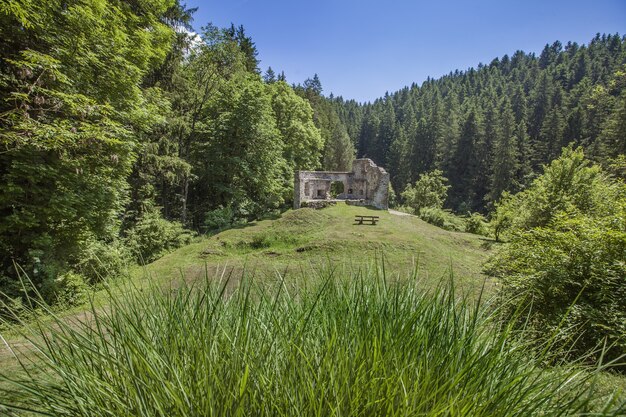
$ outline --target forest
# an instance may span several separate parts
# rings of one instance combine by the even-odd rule
[[[446,206],[459,213],[475,212],[488,213],[504,192],[515,193],[525,188],[541,171],[541,167],[559,156],[562,148],[571,144],[585,148],[587,156],[607,168],[626,152],[626,124],[625,79],[626,45],[623,36],[598,34],[588,45],[556,42],[546,45],[539,56],[518,51],[465,71],[458,70],[438,79],[429,79],[419,86],[415,84],[381,98],[372,103],[361,104],[341,98],[329,98],[337,114],[353,140],[359,156],[369,157],[389,170],[395,191],[400,193],[423,173],[439,169],[449,181],[450,189]]]
[[[213,306],[190,288],[182,304],[165,305],[156,290],[145,300],[136,294],[132,305],[111,301],[124,315],[140,317],[139,309],[154,309],[170,318],[190,314],[212,327],[214,311],[225,324],[247,320],[247,314],[266,314],[271,326],[250,324],[264,350],[279,349],[260,334],[269,331],[286,353],[294,343],[276,324],[276,313],[305,335],[302,349],[331,369],[336,369],[328,358],[341,334],[334,334],[322,355],[315,340],[326,330],[320,323],[344,320],[342,303],[353,305],[360,330],[351,336],[361,344],[357,356],[371,349],[365,314],[382,321],[392,309],[411,322],[422,316],[468,334],[472,349],[490,351],[485,368],[495,375],[510,375],[510,384],[522,384],[504,364],[525,368],[515,350],[542,351],[523,378],[524,405],[536,401],[532,380],[546,365],[591,364],[624,376],[626,335],[626,36],[599,33],[586,44],[552,42],[537,55],[520,51],[391,92],[369,103],[325,93],[317,73],[298,84],[280,69],[262,68],[256,43],[243,26],[217,27],[205,21],[199,33],[194,32],[194,11],[179,0],[7,0],[0,5],[0,329],[33,318],[32,298],[41,299],[45,310],[60,311],[86,303],[90,292],[117,278],[129,278],[127,265],[147,265],[171,251],[223,231],[255,226],[257,221],[293,216],[298,227],[307,222],[291,211],[296,170],[348,171],[354,158],[370,158],[390,173],[390,206],[441,228],[474,235],[490,255],[482,268],[499,300],[496,320],[465,299],[458,306],[451,287],[441,286],[433,299],[424,298],[411,287],[378,287],[379,272],[349,273],[348,281],[361,282],[362,289],[326,283],[303,295],[303,305],[286,293],[260,297],[258,312],[248,303],[249,289],[237,289],[235,306],[218,304],[225,290],[206,283]],[[209,251],[261,249],[294,245],[308,232],[294,227],[293,237],[282,233]],[[296,351],[278,372],[250,351],[267,376],[256,381],[265,393],[277,387],[272,378],[290,379],[288,368],[301,361]],[[571,410],[596,409],[595,400],[579,404],[542,376],[547,397],[568,399]],[[230,379],[231,364],[224,365],[224,380],[234,385],[224,390],[245,391],[246,380]],[[495,386],[470,371],[475,364],[463,363],[472,387]],[[485,399],[484,415],[514,415]],[[468,352],[443,332],[442,340],[460,357]],[[241,403],[214,393],[217,402],[233,412]],[[403,338],[407,350],[416,348],[430,336]],[[328,394],[311,387],[303,407]],[[303,214],[334,228],[330,214]],[[111,329],[112,334],[138,330],[145,322]],[[626,401],[607,404],[616,416],[626,409]],[[68,347],[85,342],[68,330]],[[296,399],[276,394],[287,411]],[[405,409],[434,411],[424,404],[407,404]],[[399,350],[389,366],[409,359]],[[352,344],[345,339],[344,356],[350,359]],[[396,346],[382,325],[380,337]],[[576,380],[574,367],[561,381]],[[406,332],[402,321],[393,321],[399,333]],[[233,336],[242,352],[250,346]],[[169,415],[162,409],[139,415]],[[391,378],[386,381],[389,391],[399,385]],[[187,340],[200,356],[203,347]],[[321,321],[309,328],[309,315]],[[107,334],[96,342],[108,347]],[[576,387],[586,393],[587,379]],[[328,311],[314,310],[319,300]],[[523,341],[508,351],[510,340]],[[336,208],[335,217],[351,215]]]

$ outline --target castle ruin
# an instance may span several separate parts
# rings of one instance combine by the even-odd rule
[[[299,171],[295,172],[294,196],[294,209],[305,206],[310,202],[316,202],[322,200],[343,200],[353,205],[372,206],[381,209],[388,209],[388,197],[389,175],[382,167],[378,167],[370,158],[353,160],[352,172],[307,171]]]

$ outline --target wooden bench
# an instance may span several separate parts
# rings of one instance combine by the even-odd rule
[[[361,225],[365,223],[366,221],[368,224],[375,225],[379,220],[379,216],[358,215],[355,215],[355,219],[356,225]]]

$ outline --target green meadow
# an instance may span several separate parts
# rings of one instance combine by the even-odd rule
[[[376,211],[381,221],[375,226],[354,224],[354,214],[373,213],[363,208],[339,205],[322,210],[303,209],[201,238],[144,267],[131,269],[131,279],[109,282],[93,295],[91,304],[60,313],[49,312],[4,332],[7,346],[3,347],[0,391],[5,415],[106,416],[262,416],[266,415],[339,416],[509,416],[622,415],[626,410],[625,381],[600,367],[560,361],[558,352],[527,343],[523,333],[499,321],[493,283],[481,275],[481,266],[491,251],[491,241],[476,235],[443,231],[414,217]]]

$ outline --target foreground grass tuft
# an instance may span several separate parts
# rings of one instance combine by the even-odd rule
[[[498,326],[489,308],[455,295],[452,283],[426,293],[412,280],[388,283],[383,271],[376,269],[337,274],[331,267],[318,276],[290,280],[280,277],[271,284],[244,280],[236,286],[224,274],[189,287],[183,281],[177,289],[130,290],[126,298],[112,297],[106,310],[93,309],[82,325],[57,319],[52,327],[35,327],[29,337],[36,347],[21,375],[2,375],[0,400],[10,413],[24,411],[57,416],[310,416],[521,416],[624,415],[626,404],[615,396],[595,394],[595,371],[568,366],[542,368],[545,358],[526,347],[520,336]]]

